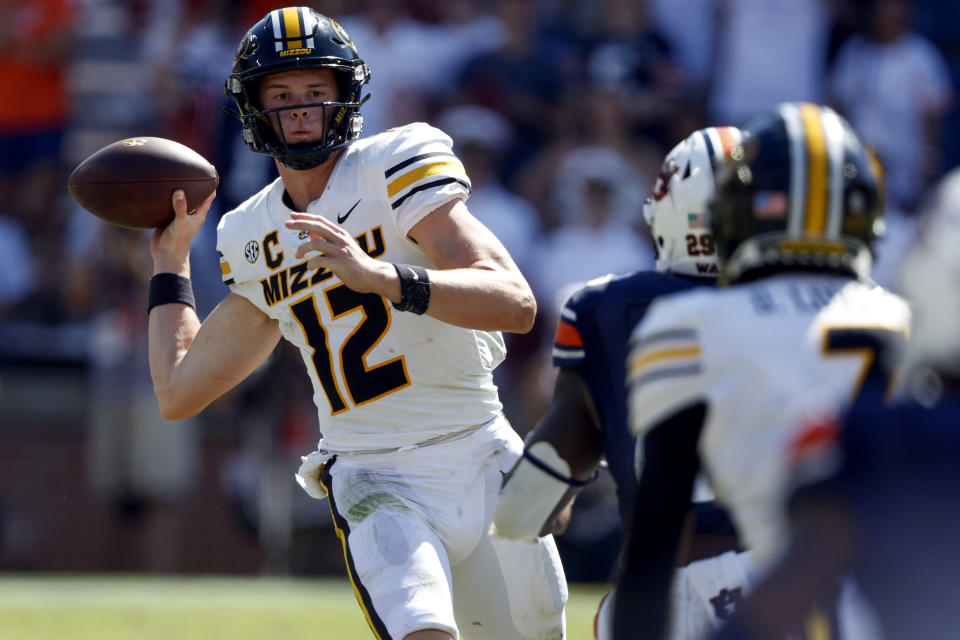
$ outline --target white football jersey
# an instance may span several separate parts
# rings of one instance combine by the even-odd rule
[[[278,322],[283,336],[299,348],[311,380],[325,446],[333,451],[403,447],[487,422],[502,410],[491,374],[506,354],[501,333],[462,329],[427,316],[398,311],[381,295],[355,293],[328,270],[307,270],[309,255],[298,260],[295,254],[308,235],[283,226],[292,212],[284,202],[285,186],[279,178],[219,221],[218,244],[224,283]],[[449,201],[468,198],[471,186],[461,163],[453,153],[450,137],[425,123],[416,123],[353,142],[342,154],[321,197],[309,204],[308,213],[321,215],[349,231],[370,256],[389,262],[435,267],[407,234],[411,228],[433,210]]]
[[[878,287],[862,282],[829,275],[785,274],[726,289],[700,289],[657,300],[633,335],[628,367],[630,429],[640,437],[671,416],[703,401],[707,408],[697,447],[701,470],[708,477],[718,501],[728,509],[757,566],[767,566],[787,541],[784,501],[788,489],[788,450],[803,422],[822,410],[841,408],[855,397],[868,374],[885,375],[880,363],[891,342],[902,342],[908,331],[910,312],[904,300]]]

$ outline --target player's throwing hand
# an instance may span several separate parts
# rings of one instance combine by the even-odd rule
[[[204,223],[208,211],[217,194],[215,190],[194,212],[188,212],[185,195],[183,189],[176,189],[171,197],[175,217],[167,226],[155,228],[151,243],[151,252],[156,265],[155,272],[167,271],[179,272],[184,262],[188,260],[190,244]]]
[[[298,247],[296,257],[301,258],[313,252],[317,253],[308,261],[308,269],[324,268],[332,272],[348,287],[360,293],[375,292],[380,293],[386,280],[395,274],[394,268],[391,264],[371,258],[343,228],[323,217],[306,213],[292,212],[291,219],[284,223],[288,229],[310,232],[310,239]]]

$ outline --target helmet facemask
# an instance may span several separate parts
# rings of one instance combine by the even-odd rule
[[[299,170],[310,169],[326,161],[333,152],[346,146],[358,137],[362,130],[363,116],[357,111],[370,95],[361,100],[347,101],[331,101],[301,104],[266,109],[259,107],[259,96],[250,94],[259,91],[260,82],[243,85],[241,90],[249,108],[241,111],[238,116],[242,124],[242,135],[245,142],[255,151],[276,157],[283,166]],[[322,126],[320,140],[297,143],[287,143],[281,124],[284,113],[298,109],[319,109]],[[342,87],[345,83],[340,80],[338,72],[338,86]]]

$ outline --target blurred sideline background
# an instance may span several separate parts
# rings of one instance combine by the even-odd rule
[[[191,421],[165,422],[157,413],[147,366],[145,300],[150,272],[149,233],[109,228],[71,202],[65,177],[84,157],[110,142],[129,136],[160,135],[188,144],[216,165],[222,177],[217,199],[192,254],[194,283],[202,317],[225,295],[214,246],[218,218],[276,176],[272,160],[249,152],[234,121],[223,113],[223,84],[243,30],[281,2],[230,0],[0,0],[0,572],[128,572],[289,576],[344,576],[342,553],[326,505],[308,498],[292,480],[300,457],[316,447],[316,417],[300,355],[283,345],[253,377]],[[541,308],[533,333],[508,337],[510,355],[496,373],[508,417],[521,435],[533,427],[549,402],[554,377],[549,349],[559,307],[570,288],[602,274],[653,268],[653,254],[640,210],[666,151],[697,127],[740,123],[780,101],[807,100],[836,105],[878,150],[887,170],[889,208],[874,278],[886,285],[930,183],[960,162],[960,120],[954,97],[960,73],[960,5],[948,0],[345,0],[306,3],[341,21],[372,70],[371,99],[363,108],[366,135],[409,121],[428,121],[450,134],[475,186],[469,209],[500,236],[530,281]],[[607,582],[621,541],[610,480],[603,476],[580,497],[570,529],[558,540],[570,582]]]

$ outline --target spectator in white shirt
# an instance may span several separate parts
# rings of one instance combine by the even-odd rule
[[[872,0],[867,33],[850,37],[841,47],[830,75],[830,87],[835,103],[851,122],[876,149],[885,167],[889,201],[909,211],[914,207],[928,185],[940,172],[939,125],[953,98],[948,68],[942,55],[933,44],[910,28],[911,1],[907,0]]]

